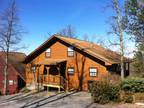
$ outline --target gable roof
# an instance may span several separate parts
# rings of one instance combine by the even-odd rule
[[[90,42],[77,39],[73,38],[70,38],[62,36],[56,35],[54,35],[51,37],[36,49],[26,57],[25,62],[27,63],[32,60],[33,59],[28,60],[30,58],[37,52],[38,53],[42,53],[42,51],[39,51],[43,49],[44,49],[45,45],[46,47],[48,43],[55,39],[58,39],[65,42],[65,43],[70,44],[70,45],[79,49],[87,53],[96,58],[101,60],[101,61],[105,62],[106,65],[117,64],[115,63],[120,63],[120,54],[117,53],[108,49],[106,49],[101,46]],[[128,61],[128,59],[126,58],[123,59],[126,61]],[[37,56],[33,57],[34,60],[35,57]]]
[[[9,64],[11,64],[16,70],[22,79],[25,80],[25,64],[23,64],[23,62],[25,59],[26,55],[24,53],[14,52],[9,52],[9,56],[8,61],[9,59]],[[3,62],[2,66],[3,65],[5,64],[5,58],[4,60],[5,56],[5,53],[4,52],[0,52],[0,60],[1,62],[0,63]]]

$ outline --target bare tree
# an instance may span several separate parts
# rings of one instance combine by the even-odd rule
[[[78,90],[82,91],[83,90],[83,86],[84,78],[86,74],[85,73],[85,69],[86,57],[83,55],[78,54],[80,53],[75,52],[75,61],[77,73],[77,75],[79,83]]]
[[[112,18],[111,27],[112,31],[109,33],[111,33],[115,34],[118,38],[117,42],[111,43],[114,45],[118,45],[120,49],[120,56],[121,64],[120,62],[121,66],[121,79],[124,79],[124,32],[123,34],[124,30],[124,25],[123,21],[124,23],[124,19],[123,17],[120,3],[119,2],[121,1],[116,0],[112,0],[112,6],[111,6],[113,10],[115,13],[115,15],[110,18]]]
[[[9,59],[8,61],[9,56],[9,52],[12,50],[16,50],[18,49],[17,44],[19,44],[20,40],[21,40],[21,36],[23,32],[21,26],[17,24],[19,23],[18,12],[15,0],[12,0],[8,7],[8,9],[7,7],[1,15],[0,18],[0,45],[1,51],[3,51],[5,55],[5,59],[4,76],[4,85],[3,94],[6,94],[7,88],[7,81],[8,69]]]
[[[75,62],[76,66],[77,76],[79,84],[78,89],[80,91],[84,90],[83,89],[84,78],[85,78],[87,74],[85,69],[86,63],[85,65],[86,61],[86,58],[87,60],[86,56],[77,52],[75,52]],[[83,35],[83,40],[89,42],[89,40],[90,40],[88,35],[86,34]],[[91,48],[91,45],[90,46],[82,49],[82,50],[86,50],[87,48]],[[90,43],[92,44],[94,43]]]
[[[77,37],[76,34],[75,28],[71,25],[67,25],[66,27],[60,30],[57,34],[68,37],[72,38],[76,38]]]

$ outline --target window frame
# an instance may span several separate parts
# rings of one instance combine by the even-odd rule
[[[35,73],[36,71],[36,66],[33,65],[31,68],[31,72]],[[32,69],[35,68],[34,70]]]
[[[67,56],[70,57],[74,57],[74,52],[73,47],[67,47]],[[72,51],[73,55],[68,54],[71,53]],[[70,48],[71,51],[69,51]]]
[[[74,75],[75,73],[75,68],[73,67],[68,67],[67,69],[68,75]],[[68,71],[69,69],[73,69],[73,71]],[[70,72],[70,73],[69,74],[69,72]]]
[[[96,67],[89,67],[89,76],[92,77],[98,77],[98,68]],[[96,74],[95,76],[91,75],[91,73],[95,73],[95,72],[91,72],[90,69],[96,69]]]
[[[128,71],[129,69],[129,63],[127,61],[125,64],[125,70]]]
[[[13,86],[14,84],[14,80],[9,80],[9,82],[8,82],[10,86]]]
[[[48,48],[45,52],[45,57],[47,58],[51,57],[51,48]],[[47,53],[49,53],[49,56],[47,56]]]

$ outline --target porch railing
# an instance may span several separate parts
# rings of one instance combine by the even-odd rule
[[[63,87],[65,90],[67,86],[67,81],[63,76],[57,75],[40,75],[39,83],[44,84],[58,85]]]

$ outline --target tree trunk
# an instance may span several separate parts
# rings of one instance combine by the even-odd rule
[[[38,84],[38,93],[40,89],[39,82],[40,84],[40,75],[39,70],[39,66],[37,66],[38,68],[38,76],[37,80]]]
[[[7,89],[7,81],[8,69],[8,52],[7,52],[5,57],[5,61],[4,74],[4,81],[3,85],[4,83],[3,94],[6,95]]]
[[[117,23],[119,31],[119,34],[120,38],[119,36],[120,41],[120,45],[121,59],[120,57],[121,61],[121,78],[123,81],[124,77],[124,43],[123,34],[123,30],[121,22],[121,13],[120,8],[118,4],[118,0],[114,0],[114,3],[117,15]]]
[[[123,81],[124,77],[124,54],[123,41],[120,41],[121,53],[121,78]],[[123,34],[121,37],[123,38]]]

